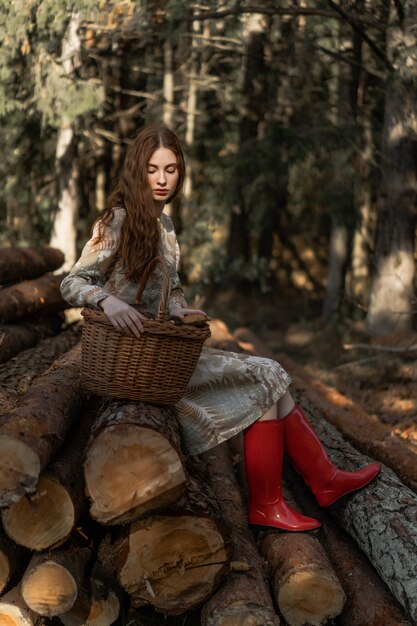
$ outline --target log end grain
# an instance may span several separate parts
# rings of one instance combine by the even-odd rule
[[[151,428],[140,428],[126,423],[125,425],[107,429],[94,439],[87,451],[84,467],[87,493],[92,501],[90,512],[92,517],[103,524],[115,524],[126,523],[141,515],[163,508],[177,501],[184,492],[186,479],[181,459],[167,438]]]
[[[306,568],[290,574],[280,587],[277,600],[280,610],[286,621],[291,626],[318,626],[339,615],[343,609],[345,597],[338,581],[328,571],[320,571],[316,568],[310,570]]]
[[[41,618],[28,608],[21,595],[19,588],[15,587],[2,597],[0,599],[0,622],[1,626],[36,626],[41,623]]]
[[[111,626],[116,620],[120,612],[120,602],[117,594],[101,581],[93,579],[91,582],[91,593],[86,593],[80,594],[70,611],[59,616],[61,622],[66,626]]]
[[[21,590],[23,599],[32,610],[41,615],[47,617],[55,616],[70,610],[76,600],[78,592],[77,585],[72,575],[66,568],[55,562],[46,560],[26,573],[22,581]]]
[[[27,445],[15,437],[7,434],[1,434],[0,439],[0,506],[8,506],[20,499],[22,495],[35,491],[40,469],[40,462],[36,453]]]
[[[204,623],[208,626],[280,626],[280,621],[278,616],[271,617],[271,613],[267,610],[263,610],[258,606],[251,606],[250,604],[241,602],[237,602],[218,612],[213,610],[209,620]]]
[[[18,544],[37,551],[57,546],[69,536],[75,521],[75,515],[73,503],[66,489],[56,481],[47,476],[41,476],[39,480],[36,493],[32,497],[25,496],[2,513],[3,526],[8,536]]]
[[[129,536],[129,547],[127,557],[119,572],[119,581],[126,591],[132,595],[132,603],[135,608],[151,604],[159,611],[175,615],[181,614],[196,607],[210,595],[227,566],[228,556],[223,537],[220,533],[215,522],[207,517],[188,516],[156,516],[133,523]]]

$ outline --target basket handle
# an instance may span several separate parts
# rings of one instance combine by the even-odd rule
[[[155,319],[160,322],[165,321],[166,317],[168,299],[170,282],[170,268],[167,262],[163,256],[156,257],[162,273],[162,277],[161,294],[159,305],[158,312]],[[138,301],[141,295],[139,287],[136,297],[136,301]]]

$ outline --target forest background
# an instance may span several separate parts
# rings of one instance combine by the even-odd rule
[[[168,207],[176,226],[182,253],[181,275],[190,302],[210,308],[222,292],[239,292],[253,309],[256,296],[278,303],[278,318],[285,318],[285,304],[295,298],[300,319],[310,311],[333,324],[346,319],[361,321],[369,334],[411,333],[415,320],[417,189],[417,0],[285,0],[200,2],[125,0],[96,2],[92,0],[0,0],[0,139],[2,147],[0,199],[1,245],[52,244],[66,254],[65,270],[71,269],[91,231],[91,224],[105,206],[107,196],[134,133],[149,122],[162,122],[178,134],[185,149],[188,176],[182,199]],[[232,299],[226,308],[232,320]]]

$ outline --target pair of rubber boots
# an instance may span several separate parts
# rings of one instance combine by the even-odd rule
[[[299,406],[295,405],[289,414],[282,419],[257,421],[244,431],[246,475],[249,495],[248,520],[250,524],[270,526],[288,531],[304,531],[319,528],[320,522],[297,512],[287,505],[282,495],[282,472],[284,448],[293,465],[312,491],[319,504],[324,507],[331,505],[344,495],[362,488],[375,478],[381,468],[375,462],[355,472],[348,472],[338,469],[329,459],[320,441]]]

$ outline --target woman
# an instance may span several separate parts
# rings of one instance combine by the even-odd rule
[[[192,455],[201,453],[244,430],[245,461],[249,495],[248,522],[288,530],[301,531],[317,528],[320,523],[291,509],[282,498],[281,484],[284,442],[288,456],[311,488],[321,506],[328,506],[344,495],[368,484],[381,469],[376,463],[355,472],[345,472],[338,469],[330,462],[320,442],[299,407],[294,402],[288,390],[291,379],[279,364],[273,360],[228,352],[204,347],[184,397],[175,406],[186,451]],[[161,273],[158,266],[158,256],[163,255],[170,266],[171,286],[168,307],[170,316],[182,317],[191,311],[187,306],[178,276],[179,250],[172,222],[163,212],[166,201],[171,201],[180,193],[185,177],[184,157],[177,136],[165,127],[147,126],[138,133],[127,153],[121,173],[108,200],[108,207],[94,226],[92,236],[83,249],[81,257],[61,284],[61,294],[72,306],[87,306],[102,310],[118,331],[137,337],[142,333],[144,314],[155,314],[159,303]],[[138,293],[141,312],[132,307]]]

